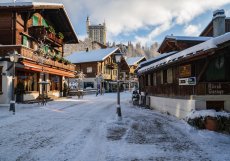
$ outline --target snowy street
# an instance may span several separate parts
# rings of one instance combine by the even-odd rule
[[[50,102],[45,106],[41,106],[37,104],[17,104],[15,116],[6,108],[2,107],[0,109],[0,161],[96,161],[167,161],[184,160],[195,161],[201,160],[204,161],[227,161],[230,157],[229,148],[230,150],[230,136],[206,130],[196,130],[183,121],[171,116],[154,111],[135,107],[130,103],[131,97],[131,93],[121,93],[121,108],[123,117],[123,121],[117,121],[116,114],[116,93],[111,93],[96,97],[95,95],[86,95],[83,99],[71,98],[58,100]]]

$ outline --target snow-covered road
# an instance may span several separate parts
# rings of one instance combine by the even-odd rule
[[[131,97],[131,93],[122,93],[121,98],[121,105],[123,117],[123,121],[117,121],[116,116],[116,93],[111,94],[106,94],[102,96],[88,95],[81,99],[74,98],[68,99],[61,99],[56,101],[50,102],[44,107],[34,104],[17,105],[16,115],[12,115],[6,108],[0,108],[0,161],[96,161],[126,161],[175,160],[229,160],[230,136],[207,131],[198,131],[190,127],[186,123],[171,116],[169,116],[153,111],[134,107],[129,102]]]

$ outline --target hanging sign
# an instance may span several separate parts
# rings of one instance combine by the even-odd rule
[[[180,66],[179,69],[179,73],[180,77],[183,77],[181,78],[186,77],[190,77],[191,75],[191,64],[187,64],[189,65]]]

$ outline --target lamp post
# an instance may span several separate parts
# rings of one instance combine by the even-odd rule
[[[117,111],[118,119],[121,120],[122,118],[121,110],[120,103],[120,94],[119,81],[120,69],[120,65],[122,54],[120,53],[115,53],[115,60],[118,66],[117,70],[118,68],[117,75]]]
[[[12,92],[10,104],[10,108],[9,111],[13,111],[13,114],[15,114],[15,97],[14,88],[15,74],[15,63],[17,63],[19,58],[18,56],[18,52],[16,51],[12,51],[14,52],[9,54],[10,60],[13,64],[13,68],[12,79]]]

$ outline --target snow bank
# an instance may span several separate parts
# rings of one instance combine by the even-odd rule
[[[195,111],[195,110],[193,111],[187,115],[186,120],[190,119],[201,118],[199,117],[204,118],[209,116],[212,117],[229,117],[230,119],[230,113],[222,111],[223,112],[217,112],[214,110],[205,110]]]

